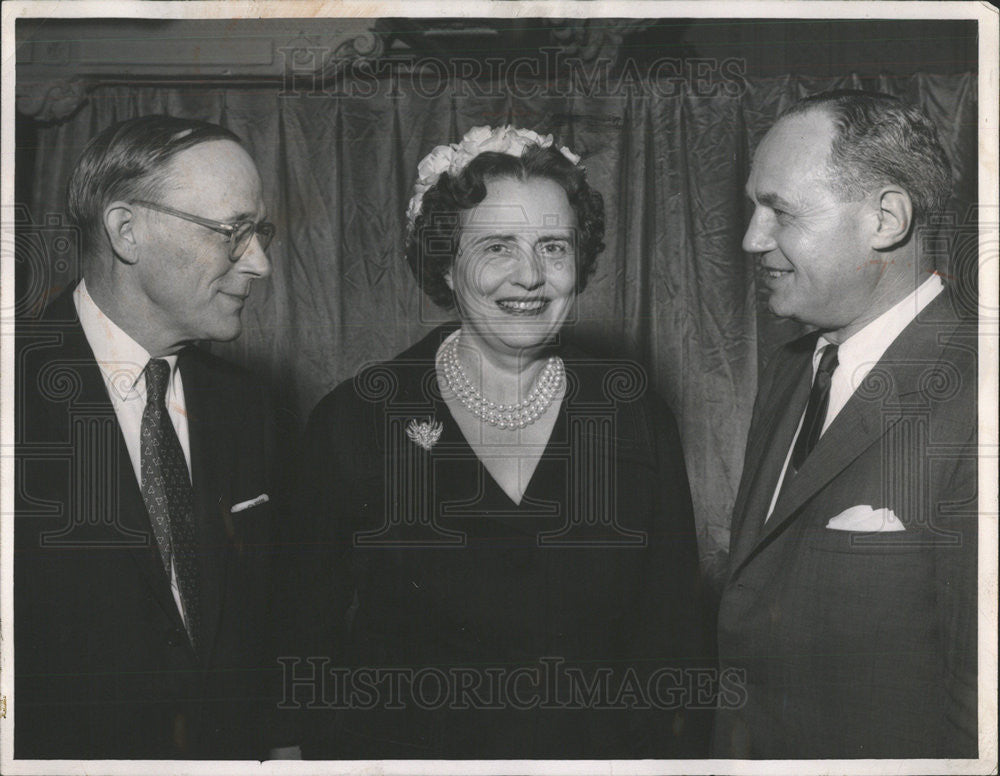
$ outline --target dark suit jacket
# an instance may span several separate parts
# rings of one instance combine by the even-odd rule
[[[720,699],[713,750],[719,758],[976,757],[977,543],[977,383],[975,326],[958,321],[949,292],[940,295],[903,331],[828,428],[797,475],[784,489],[769,520],[763,522],[790,441],[808,398],[815,334],[784,347],[761,378],[733,520],[729,577],[723,593],[718,625],[722,668],[745,672],[745,683]],[[860,533],[826,528],[831,519],[856,504],[893,510],[906,531]]]
[[[271,504],[230,515],[230,506],[271,491],[268,404],[262,391],[240,370],[196,348],[185,348],[179,357],[189,423],[194,496],[201,559],[204,650],[198,657],[191,649],[150,530],[149,521],[131,462],[101,375],[67,292],[55,301],[38,321],[19,325],[17,356],[16,505],[15,532],[15,758],[255,758],[262,753],[261,709],[274,706],[265,675],[275,663],[267,655],[267,597]]]

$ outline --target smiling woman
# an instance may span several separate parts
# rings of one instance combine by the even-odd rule
[[[445,280],[455,296],[467,340],[476,342],[476,350],[501,359],[507,356],[519,360],[550,343],[567,318],[576,294],[575,216],[564,190],[557,182],[543,178],[531,178],[523,182],[508,178],[495,178],[486,183],[487,196],[475,208],[461,212],[461,236],[453,269],[445,273]]]
[[[368,368],[321,400],[310,419],[299,500],[303,522],[296,555],[296,656],[326,667],[314,688],[306,756],[352,759],[429,758],[616,758],[702,756],[707,749],[700,718],[712,698],[687,692],[705,684],[694,679],[705,659],[697,587],[697,552],[689,490],[675,421],[637,364],[592,360],[560,340],[603,245],[604,219],[602,196],[590,188],[577,156],[530,131],[473,128],[459,144],[437,147],[424,161],[409,212],[407,259],[424,291],[441,306],[456,309],[459,322],[439,328],[391,362]]]

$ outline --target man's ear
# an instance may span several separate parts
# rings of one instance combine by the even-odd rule
[[[445,282],[450,290],[454,291],[453,279],[451,270],[450,268],[444,272],[443,278]]]
[[[876,250],[890,250],[905,242],[911,230],[913,219],[913,208],[911,199],[907,192],[897,187],[884,187],[877,195],[876,205],[878,209],[876,230],[872,236],[872,247]]]
[[[112,248],[117,258],[127,264],[135,264],[138,260],[138,242],[135,230],[135,213],[132,206],[128,202],[116,201],[107,205],[103,213],[103,223]]]

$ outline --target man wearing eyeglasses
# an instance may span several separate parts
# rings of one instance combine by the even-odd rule
[[[264,390],[249,375],[196,346],[197,341],[229,341],[241,334],[241,313],[255,281],[271,274],[266,251],[276,229],[267,221],[258,169],[235,135],[218,125],[163,116],[146,116],[117,124],[100,133],[87,147],[69,181],[69,213],[80,230],[83,277],[37,319],[18,328],[18,487],[15,526],[15,758],[188,759],[265,757],[270,733],[263,713],[273,706],[268,601],[272,498],[271,415]]]

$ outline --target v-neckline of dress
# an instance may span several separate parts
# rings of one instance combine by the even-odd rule
[[[565,419],[566,395],[559,402],[556,419],[542,452],[519,502],[515,502],[494,477],[467,439],[447,402],[441,396],[433,399],[438,406],[438,416],[444,418],[444,426],[443,441],[451,442],[451,450],[465,452],[474,459],[484,483],[501,495],[517,511],[526,511],[539,503],[538,498],[532,498],[533,492],[538,490],[539,473],[550,459],[553,440],[565,433]],[[435,365],[435,380],[437,375]]]

